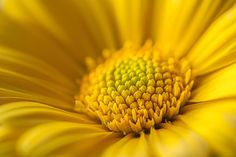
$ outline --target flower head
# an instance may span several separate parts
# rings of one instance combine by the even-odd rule
[[[125,48],[118,52],[114,53],[111,57],[107,58],[105,63],[99,66],[88,76],[81,82],[81,87],[78,96],[76,109],[82,113],[98,117],[103,124],[113,131],[126,133],[138,133],[156,127],[161,123],[167,119],[169,119],[178,114],[181,106],[183,106],[190,96],[193,80],[191,80],[191,69],[185,64],[171,58],[164,60],[158,56],[159,52],[155,48],[149,47],[148,42],[145,46],[139,49]]]
[[[0,6],[0,102],[0,156],[33,157],[52,156],[111,157],[137,157],[216,156],[235,156],[236,138],[236,80],[236,0],[207,0],[203,1],[191,0],[156,0],[119,0],[115,1],[109,0],[73,0],[69,1],[57,0],[2,0]]]

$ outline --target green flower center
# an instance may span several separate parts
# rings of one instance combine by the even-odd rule
[[[148,52],[139,51],[138,55],[133,56],[133,53],[121,52],[117,53],[108,59],[105,63],[101,64],[96,68],[87,76],[83,79],[79,93],[77,96],[77,103],[76,110],[94,117],[98,118],[104,126],[106,126],[109,130],[126,134],[131,133],[138,133],[144,130],[148,130],[153,127],[157,126],[166,120],[171,118],[179,113],[180,107],[184,105],[187,100],[190,96],[190,93],[193,83],[191,76],[191,69],[184,66],[178,61],[171,58],[165,60],[161,60],[155,56],[153,50],[149,50]]]

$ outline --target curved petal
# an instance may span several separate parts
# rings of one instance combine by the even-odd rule
[[[30,127],[39,124],[52,121],[68,121],[80,123],[93,123],[89,118],[83,115],[74,113],[75,112],[70,112],[66,111],[44,104],[32,102],[15,102],[13,103],[5,104],[0,106],[0,124],[4,126],[13,127],[22,127],[20,128],[26,127]]]
[[[184,108],[184,114],[178,118],[186,124],[207,141],[212,150],[214,156],[235,156],[236,152],[235,148],[236,146],[236,138],[235,134],[236,130],[236,104],[235,106],[236,100],[234,99],[226,99],[222,100],[208,102],[200,103],[189,105]]]
[[[107,146],[117,140],[119,136],[114,133],[105,130],[98,126],[89,124],[81,124],[65,122],[56,122],[40,125],[24,133],[20,138],[17,144],[17,149],[18,153],[24,156],[55,156],[59,155],[66,156],[96,156]],[[93,148],[96,147],[96,149]]]
[[[58,69],[62,73],[71,78],[74,79],[80,76],[84,72],[83,68],[79,62],[78,62],[70,55],[69,50],[66,49],[59,43],[53,38],[43,30],[39,30],[37,25],[34,25],[30,23],[24,22],[18,22],[7,16],[1,11],[0,14],[0,45],[1,51],[7,49],[12,50],[33,56]]]
[[[128,135],[124,137],[119,141],[113,144],[113,145],[106,149],[106,150],[102,156],[103,157],[108,157],[112,156],[117,157],[141,157],[139,156],[145,157],[149,157],[149,150],[147,142],[147,140],[144,134],[140,134],[142,135],[140,137],[136,137],[133,135]]]
[[[199,38],[214,20],[220,15],[230,8],[235,2],[234,0],[209,0],[203,1],[193,0],[189,1],[181,0],[164,0],[160,1],[155,1],[154,7],[152,31],[153,38],[157,42],[158,46],[162,52],[166,56],[174,56],[178,58],[183,57],[191,48]]]
[[[236,6],[235,4],[234,6],[216,20],[202,36],[200,39],[188,54],[187,58],[188,58],[191,63],[196,74],[197,75],[202,75],[223,67],[230,64],[235,63],[236,59]]]
[[[42,78],[46,80],[60,84],[71,90],[75,89],[74,84],[70,78],[71,77],[66,76],[58,69],[54,67],[42,60],[36,58],[29,54],[25,54],[25,53],[5,48],[0,48],[0,67],[3,69],[7,69],[13,71],[20,72],[21,74],[34,76],[38,78]]]
[[[208,101],[212,100],[225,98],[234,97],[236,96],[236,80],[235,82],[236,74],[236,64],[234,64],[227,67],[210,74],[205,76],[201,78],[197,78],[196,80],[196,82],[197,80],[195,89],[193,89],[191,97],[190,102],[197,102]]]
[[[54,0],[50,1],[44,0],[40,0],[30,1],[26,0],[20,1],[15,0],[5,1],[4,7],[4,11],[9,15],[20,22],[29,23],[36,25],[39,29],[44,30],[59,42],[63,47],[67,49],[70,54],[71,55],[76,58],[78,62],[82,62],[86,56],[96,57],[101,54],[101,51],[105,48],[113,48],[117,46],[118,42],[116,31],[116,26],[113,22],[114,18],[112,15],[113,13],[108,6],[108,2],[102,0],[96,2],[92,0],[85,1],[77,0],[68,1]]]
[[[186,157],[192,156],[190,157],[196,157],[203,156],[201,157],[209,156],[210,152],[206,142],[196,133],[181,123],[181,122],[178,121],[172,124],[165,124],[164,128],[156,130],[152,129],[149,137],[150,145],[151,149],[152,147],[153,156],[168,157],[173,157],[177,156]]]
[[[15,148],[15,142],[16,144],[15,138],[19,138],[18,137],[22,132],[21,128],[20,130],[19,128],[17,131],[13,129],[6,127],[0,126],[0,156],[9,157],[17,156]]]
[[[5,103],[10,101],[23,100],[27,100],[40,102],[45,103],[63,108],[72,108],[74,103],[74,95],[77,91],[76,84],[70,77],[66,76],[56,68],[30,55],[4,48],[0,48],[0,99],[0,103]]]
[[[61,123],[65,122],[84,125],[93,126],[93,127],[98,126],[91,120],[86,116],[58,109],[45,104],[30,102],[16,102],[14,103],[5,104],[0,106],[0,140],[0,156],[16,156],[16,151],[15,146],[17,141],[24,133],[28,131],[32,128],[39,125],[44,124],[55,122],[61,122]]]
[[[105,2],[109,3],[109,7],[111,12],[114,12],[114,16],[116,26],[117,24],[117,29],[120,39],[122,43],[121,44],[125,43],[126,41],[130,41],[134,44],[142,44],[150,37],[149,33],[150,29],[150,25],[152,18],[153,14],[153,6],[154,2],[151,0],[144,1],[142,0],[128,0],[130,1],[124,0],[115,1],[113,0],[105,0]]]

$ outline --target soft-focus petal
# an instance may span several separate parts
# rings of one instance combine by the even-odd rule
[[[18,142],[17,146],[17,150],[19,154],[30,157],[53,156],[63,155],[64,156],[86,156],[90,157],[92,156],[96,156],[103,151],[104,147],[106,147],[117,140],[119,136],[114,133],[104,130],[100,125],[82,124],[73,123],[65,122],[54,122],[56,123],[51,123],[40,125],[28,131],[22,135]]]
[[[15,145],[20,136],[31,128],[41,124],[58,121],[63,122],[73,122],[77,124],[95,125],[93,121],[89,120],[89,118],[83,115],[78,114],[62,110],[43,104],[32,102],[16,102],[14,103],[5,104],[0,106],[0,139],[0,156],[15,156]]]
[[[236,61],[236,26],[236,5],[235,5],[215,21],[205,33],[204,33],[200,39],[188,54],[187,58],[189,59],[196,75],[200,75],[211,72],[212,71],[233,63]]]
[[[73,96],[76,91],[76,83],[72,79],[65,75],[56,68],[30,55],[4,48],[0,48],[0,99],[0,103],[5,103],[9,101],[23,100],[27,100],[45,103],[62,108],[73,108],[74,101]]]
[[[142,135],[139,137],[134,137],[134,135],[128,135],[124,137],[119,141],[107,148],[107,149],[103,155],[101,156],[104,157],[108,157],[112,156],[117,157],[141,157],[139,156],[145,157],[149,157],[149,149],[147,144],[147,140],[144,134],[140,134]]]
[[[220,156],[235,156],[236,150],[235,151],[236,143],[236,138],[235,134],[236,130],[236,99],[224,99],[222,100],[214,101],[195,104],[189,105],[185,107],[183,116],[178,116],[181,120],[197,133],[206,140],[211,148],[213,155]]]
[[[183,57],[201,36],[209,25],[220,15],[232,6],[236,2],[233,0],[208,0],[204,1],[192,0],[188,1],[182,0],[161,0],[159,1],[155,1],[153,17],[152,35],[154,39],[157,43],[163,55],[173,55],[178,58]]]
[[[192,95],[190,100],[188,101],[192,102],[196,102],[207,101],[224,98],[235,97],[236,95],[236,80],[235,82],[236,74],[236,64],[234,64],[227,67],[210,74],[197,79],[196,82],[194,90],[192,91]]]
[[[172,124],[165,124],[164,128],[156,130],[152,129],[149,138],[150,144],[149,142],[151,149],[152,147],[153,156],[159,157],[177,157],[175,156],[184,157],[200,157],[198,156],[204,157],[209,155],[209,149],[206,142],[205,142],[203,138],[198,135],[198,134],[179,122],[176,122]]]
[[[14,129],[8,127],[0,126],[0,156],[5,157],[12,157],[16,156],[16,152],[15,148],[16,138],[18,138],[18,136],[22,133],[22,129],[17,129],[17,131]]]
[[[0,106],[0,124],[5,126],[14,127],[26,127],[52,121],[69,121],[81,123],[92,123],[92,121],[87,117],[83,115],[70,112],[52,107],[48,105],[39,103],[31,102],[15,102],[13,103],[5,104]]]
[[[135,44],[141,44],[151,36],[149,36],[150,30],[150,24],[152,19],[153,7],[154,1],[144,0],[128,0],[130,1],[124,0],[120,0],[116,1],[112,0],[104,0],[106,4],[107,3],[111,3],[108,5],[114,14],[114,21],[116,22],[118,34],[119,34],[121,42],[130,41]]]
[[[10,0],[5,2],[4,7],[4,11],[9,15],[18,21],[26,23],[30,23],[33,25],[37,25],[38,29],[44,30],[59,42],[63,47],[67,49],[69,54],[75,57],[78,62],[82,62],[86,56],[91,56],[96,57],[101,54],[101,51],[105,48],[114,48],[118,43],[118,38],[116,32],[116,26],[114,22],[114,18],[111,11],[107,1],[97,1],[89,0],[85,1],[75,0],[68,1],[60,0],[54,0],[50,1],[44,0],[33,0],[35,1],[27,0],[18,1],[16,0]]]
[[[73,79],[82,75],[84,71],[82,68],[82,64],[76,61],[72,55],[70,54],[68,49],[64,48],[62,44],[58,42],[56,38],[54,38],[44,30],[38,29],[38,25],[33,24],[31,23],[19,22],[7,16],[1,12],[0,15],[0,49],[6,49],[15,50],[22,53],[28,54],[35,57],[56,68],[62,73],[68,77]]]

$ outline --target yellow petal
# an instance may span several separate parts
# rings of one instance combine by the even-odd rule
[[[166,0],[162,1],[155,1],[154,10],[152,31],[153,37],[157,42],[158,46],[166,56],[173,55],[179,58],[184,56],[194,44],[202,34],[205,30],[216,18],[218,16],[223,13],[235,3],[235,1],[213,0],[200,1],[194,0],[189,1],[181,0]]]
[[[140,156],[144,157],[148,157],[149,155],[149,149],[147,144],[147,140],[144,134],[140,134],[142,135],[140,137],[136,137],[133,135],[128,135],[124,137],[119,141],[115,143],[108,148],[107,149],[102,156],[103,157],[108,157],[112,156],[117,157],[140,157]]]
[[[19,52],[33,56],[56,68],[59,71],[71,78],[75,78],[79,76],[83,73],[82,65],[75,60],[73,56],[69,52],[69,50],[65,48],[54,38],[49,35],[45,30],[39,29],[37,25],[25,22],[18,22],[7,16],[1,12],[0,15],[0,28],[1,26],[0,35],[0,48],[5,50],[16,50]],[[8,0],[4,2],[9,2]]]
[[[22,135],[18,142],[17,147],[18,153],[25,156],[55,156],[59,155],[66,156],[97,156],[104,148],[106,146],[112,143],[118,139],[118,135],[114,134],[115,133],[108,132],[102,128],[98,126],[89,124],[81,124],[65,122],[56,122],[40,125],[28,131]]]
[[[31,54],[27,54],[9,49],[1,47],[0,50],[0,65],[2,69],[7,69],[13,71],[19,72],[22,74],[28,75],[32,75],[38,78],[44,79],[61,85],[61,86],[65,86],[69,90],[74,90],[75,86],[73,82],[71,81],[69,77],[64,74],[58,69],[52,66],[44,61],[32,56]]]
[[[18,101],[29,101],[38,102],[46,104],[53,106],[55,106],[64,109],[70,109],[70,111],[73,107],[73,103],[69,103],[62,101],[63,100],[53,98],[49,96],[45,96],[45,94],[41,95],[42,94],[37,94],[30,91],[23,90],[16,87],[8,87],[8,89],[4,88],[0,88],[0,102],[1,104]]]
[[[183,115],[178,118],[181,120],[202,137],[206,140],[210,147],[212,151],[213,155],[220,156],[235,156],[236,150],[235,151],[236,143],[236,138],[235,134],[236,130],[236,104],[235,106],[236,100],[234,99],[224,99],[222,100],[214,101],[195,104],[189,105],[185,107]]]
[[[218,69],[224,66],[231,64],[236,61],[236,56],[234,52],[235,52],[236,48],[236,5],[235,5],[216,20],[202,36],[196,44],[188,54],[188,59],[190,60],[196,74],[199,75],[209,72],[213,70]]]
[[[67,49],[70,54],[76,58],[79,63],[87,56],[91,56],[96,57],[100,54],[102,49],[107,48],[114,48],[116,45],[115,32],[114,25],[110,16],[113,12],[108,12],[107,6],[107,2],[99,1],[94,1],[90,0],[86,1],[55,1],[57,0],[49,1],[43,1],[39,0],[31,1],[25,0],[21,1],[13,0],[9,0],[4,5],[4,11],[9,15],[15,19],[21,22],[28,23],[32,23],[41,29],[45,30],[54,38],[65,48]]]
[[[165,124],[164,128],[156,130],[152,129],[149,138],[150,144],[151,149],[152,147],[153,156],[168,157],[176,157],[174,156],[188,157],[209,156],[209,152],[207,144],[199,135],[190,129],[178,121],[172,124]]]
[[[236,74],[236,64],[234,64],[232,65],[215,72],[205,76],[197,79],[196,88],[193,90],[191,98],[189,101],[192,102],[197,102],[213,100],[218,99],[231,97],[235,97],[236,95],[236,80],[235,82]]]
[[[15,144],[16,140],[14,139],[18,138],[18,136],[22,133],[22,129],[19,128],[17,131],[15,129],[7,128],[9,127],[0,126],[0,156],[9,157],[17,156],[15,148]]]
[[[131,0],[127,1],[125,0],[121,0],[117,1],[109,0],[110,5],[107,6],[109,7],[114,19],[115,25],[117,25],[117,29],[121,42],[121,44],[128,40],[135,44],[141,44],[150,37],[149,35],[152,13],[153,1],[143,1]],[[115,12],[113,16],[112,12]]]
[[[76,86],[75,81],[71,78],[67,76],[54,67],[48,64],[43,61],[29,55],[19,52],[4,48],[0,48],[0,81],[2,82],[0,85],[0,101],[2,104],[2,101],[7,102],[7,99],[31,100],[50,104],[63,107],[68,108],[74,103],[73,96],[76,92]]]
[[[81,125],[85,124],[90,126],[97,127],[97,125],[86,116],[62,110],[43,104],[31,102],[17,102],[1,105],[0,108],[0,148],[2,148],[0,152],[0,156],[17,156],[15,155],[10,155],[16,153],[15,146],[17,141],[21,136],[23,134],[28,131],[32,128],[41,124],[52,122],[73,122],[77,125]]]
[[[0,120],[0,124],[5,126],[12,127],[22,127],[20,128],[27,127],[32,127],[32,126],[47,122],[54,121],[68,121],[80,123],[94,123],[87,117],[83,115],[74,113],[72,112],[65,111],[60,109],[49,106],[49,105],[32,102],[16,102],[12,103],[6,104],[0,106],[0,116],[1,114]]]

